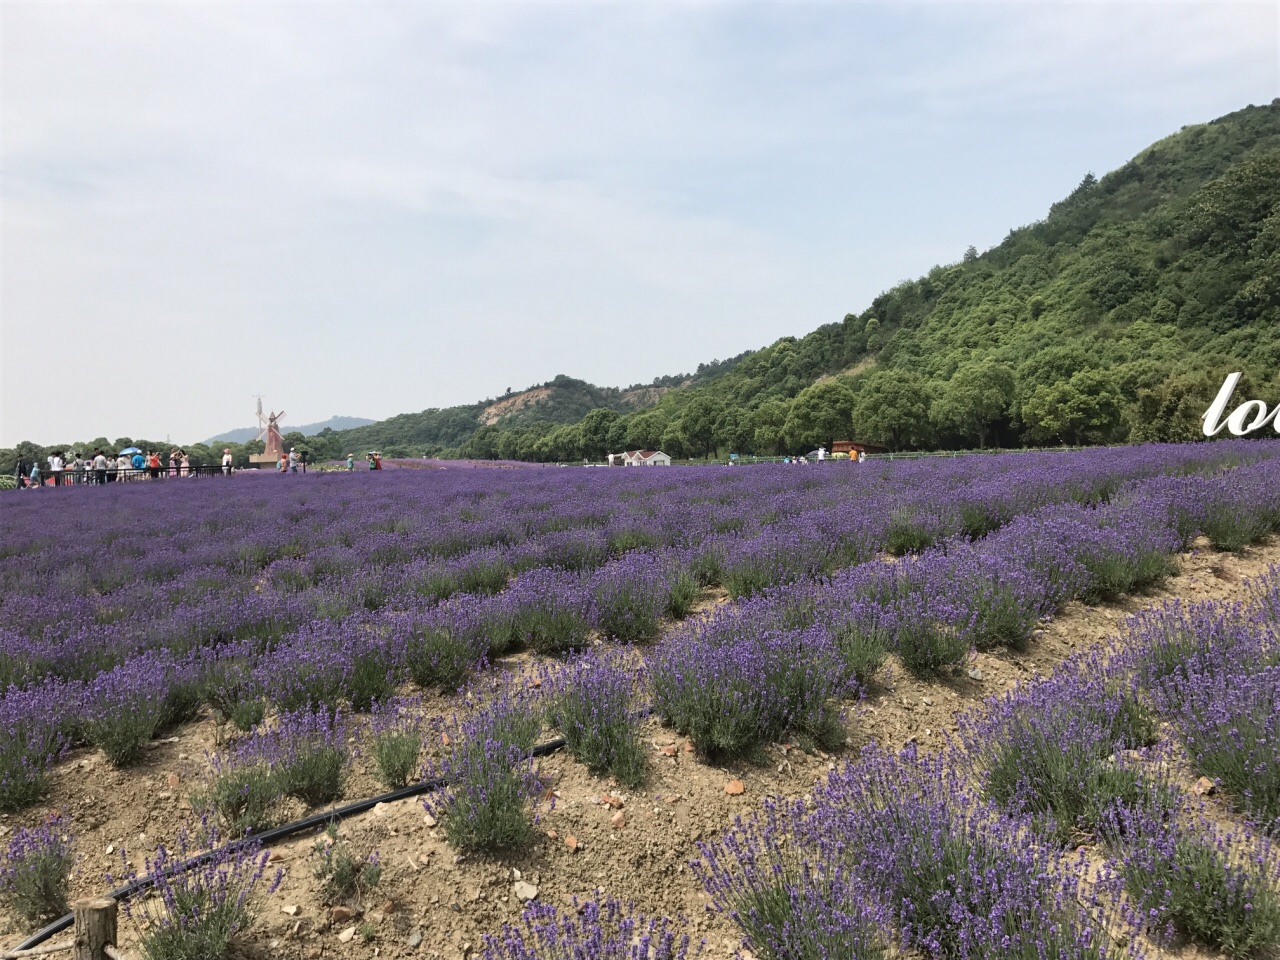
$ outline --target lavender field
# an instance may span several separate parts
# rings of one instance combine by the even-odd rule
[[[1268,538],[1280,528],[1280,443],[1231,442],[878,463],[657,470],[415,470],[238,478],[7,493],[0,504],[0,852],[0,933],[9,947],[66,907],[66,890],[100,893],[132,873],[155,873],[183,850],[222,846],[221,859],[139,903],[125,936],[156,960],[172,942],[198,945],[184,957],[220,957],[233,940],[281,956],[318,957],[324,947],[363,955],[511,958],[749,956],[782,960],[886,956],[1103,958],[1191,949],[1234,957],[1266,956],[1280,940],[1280,580],[1265,574],[1207,600],[1150,599],[1192,558],[1218,566],[1270,559]],[[321,838],[305,836],[270,863],[251,835],[306,814],[437,776],[445,786]],[[1129,604],[1111,642],[1048,657],[1046,634],[1090,609]],[[890,743],[874,717],[908,692],[950,727]],[[1023,662],[1037,668],[993,697],[992,673]],[[559,736],[565,750],[535,758],[535,745]]]

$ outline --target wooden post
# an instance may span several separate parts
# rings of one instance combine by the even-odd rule
[[[115,945],[117,933],[117,902],[109,897],[93,897],[79,900],[72,904],[75,931],[74,960],[108,960],[103,948],[108,945]]]

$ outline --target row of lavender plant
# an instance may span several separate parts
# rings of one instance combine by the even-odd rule
[[[1014,691],[961,721],[962,764],[995,807],[1009,817],[1027,817],[1030,828],[1050,842],[1065,845],[1091,840],[1100,843],[1108,863],[1099,880],[1130,926],[1162,945],[1184,937],[1237,958],[1260,955],[1280,940],[1280,859],[1273,843],[1280,820],[1280,677],[1276,644],[1277,575],[1274,571],[1254,585],[1248,603],[1171,602],[1130,618],[1124,644],[1078,656],[1063,664],[1053,678]],[[1228,828],[1185,788],[1183,765],[1215,782],[1229,806],[1244,818],[1243,824]],[[1168,721],[1176,735],[1172,740],[1158,738],[1159,721]]]
[[[664,719],[712,757],[744,752],[786,730],[817,740],[843,738],[832,718],[832,702],[858,694],[890,652],[896,654],[909,672],[925,679],[960,668],[973,649],[1024,648],[1041,623],[1074,597],[1089,602],[1113,599],[1160,582],[1175,569],[1174,557],[1221,511],[1236,516],[1265,515],[1269,531],[1280,521],[1277,467],[1268,461],[1209,477],[1159,478],[1122,486],[1108,503],[1096,506],[1054,505],[1015,519],[978,541],[954,539],[893,564],[876,561],[848,568],[828,578],[805,581],[726,608],[674,636],[651,657],[655,706]]]
[[[1279,570],[1257,582],[1247,604],[1169,603],[1129,620],[1127,643],[1069,659],[1051,678],[1010,691],[963,718],[955,747],[929,757],[869,748],[860,760],[835,771],[803,804],[770,804],[703,849],[696,869],[717,907],[735,921],[754,955],[772,959],[889,955],[896,946],[944,957],[1119,957],[1188,939],[1234,958],[1265,956],[1280,940],[1280,855],[1266,834],[1276,835],[1276,785],[1280,780]],[[1181,765],[1213,779],[1245,823],[1229,826],[1188,790]],[[1159,721],[1171,722],[1177,743],[1159,740]],[[1085,845],[1093,841],[1104,866],[1096,870]]]
[[[518,481],[488,476],[397,478],[365,496],[366,479],[326,477],[298,488],[252,484],[194,489],[103,491],[106,501],[55,496],[20,500],[9,516],[17,523],[5,546],[16,561],[1,569],[0,683],[25,683],[50,673],[85,679],[145,649],[184,650],[246,638],[268,645],[310,621],[361,611],[404,608],[461,594],[475,597],[499,592],[522,573],[547,568],[589,573],[632,551],[657,551],[702,584],[724,581],[736,595],[838,569],[885,551],[901,553],[956,534],[981,534],[1047,502],[1105,500],[1129,477],[1214,470],[1232,459],[1270,455],[1270,446],[1233,444],[1186,448],[1158,447],[1064,455],[1031,455],[808,471],[716,469],[681,471],[678,482],[649,473],[522,475]]]
[[[855,694],[891,649],[920,676],[944,671],[962,661],[971,647],[1023,644],[1039,622],[1073,595],[1088,599],[1117,595],[1156,580],[1169,570],[1170,553],[1218,515],[1263,515],[1270,530],[1277,520],[1273,461],[1265,460],[1214,475],[1158,478],[1110,490],[1113,500],[1101,506],[1055,505],[1010,521],[980,541],[951,540],[891,567],[875,561],[740,604],[725,615],[684,633],[654,656],[655,701],[665,721],[687,733],[707,755],[732,754],[788,730],[825,744],[841,736],[831,703]],[[436,604],[421,600],[395,611],[384,608],[305,622],[290,631],[288,624],[307,615],[290,594],[232,605],[252,628],[243,634],[222,616],[203,621],[205,644],[143,650],[112,664],[130,646],[119,621],[57,642],[42,634],[44,659],[28,645],[21,659],[28,663],[68,661],[84,673],[83,686],[54,681],[0,698],[0,720],[12,699],[14,736],[0,760],[0,804],[20,806],[39,794],[43,770],[67,743],[80,740],[99,746],[118,764],[136,759],[152,734],[189,717],[204,699],[247,730],[262,719],[268,695],[284,711],[347,702],[360,710],[387,699],[407,675],[422,685],[455,688],[485,658],[519,645],[550,653],[584,646],[593,628],[623,640],[649,639],[664,618],[686,614],[697,594],[691,568],[669,552],[634,551],[589,574],[546,568],[528,571],[497,595],[467,594]],[[33,696],[57,704],[34,721],[22,704]],[[98,651],[104,659],[80,656],[84,648]],[[114,642],[99,650],[103,630]]]

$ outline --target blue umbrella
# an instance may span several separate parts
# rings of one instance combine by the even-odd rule
[[[141,449],[135,446],[132,446],[120,451],[120,455],[128,455],[142,453]]]

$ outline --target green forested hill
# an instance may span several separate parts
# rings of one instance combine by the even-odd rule
[[[660,446],[674,454],[799,451],[836,438],[862,439],[898,448],[1190,438],[1198,435],[1199,419],[1228,369],[1247,373],[1240,390],[1280,401],[1275,374],[1280,373],[1280,101],[1181,130],[1100,179],[1090,174],[1040,222],[1013,230],[999,246],[890,289],[860,313],[740,358],[703,384],[670,390],[653,409],[622,415],[599,409],[577,424],[539,430],[502,424],[476,435],[465,448],[473,455],[567,459],[632,446]]]
[[[1039,222],[1012,230],[1001,244],[888,290],[862,310],[800,338],[786,337],[761,350],[625,390],[602,388],[564,376],[504,398],[404,415],[356,429],[297,439],[318,459],[375,449],[397,454],[552,460],[598,459],[611,450],[660,447],[675,456],[802,451],[835,439],[860,439],[900,449],[1193,438],[1199,435],[1199,420],[1228,370],[1245,371],[1239,397],[1280,400],[1280,100],[1185,129],[1149,147],[1128,163],[1098,179],[1090,174]],[[17,454],[0,450],[0,468]]]

